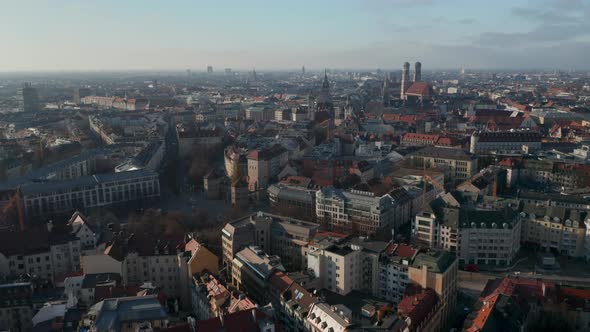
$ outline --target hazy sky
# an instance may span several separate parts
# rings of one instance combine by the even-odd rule
[[[183,69],[204,70],[208,64],[219,70],[223,68],[294,69],[304,65],[311,69],[332,68],[399,68],[404,61],[422,61],[424,68],[537,68],[590,69],[590,0],[269,0],[0,0],[0,71],[59,70],[150,70]]]

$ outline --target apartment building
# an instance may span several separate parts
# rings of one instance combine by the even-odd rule
[[[312,306],[306,320],[306,327],[308,331],[315,332],[321,332],[326,330],[331,331],[348,331],[352,325],[352,313],[349,309],[342,305],[333,307],[326,303],[317,303]]]
[[[196,324],[189,327],[191,331],[208,332],[241,332],[245,331],[254,332],[274,332],[279,330],[271,314],[267,314],[263,310],[256,308],[253,309],[240,311],[225,315],[222,315],[206,320],[197,321]]]
[[[357,291],[353,291],[347,295],[343,295],[323,289],[318,292],[319,300],[311,306],[305,322],[306,330],[315,332],[338,331],[365,331],[369,332],[386,331],[403,331],[404,322],[396,313],[391,304],[361,292]]]
[[[268,255],[258,247],[254,246],[249,246],[236,254],[231,267],[231,277],[232,283],[238,290],[246,292],[256,303],[266,304],[272,300],[268,291],[268,281],[272,274],[277,271],[285,271],[285,267],[282,265],[280,257],[275,255]]]
[[[83,269],[85,273],[118,273],[122,275],[124,284],[139,285],[145,282],[150,282],[159,287],[170,297],[180,299],[182,305],[188,307],[190,303],[190,286],[193,274],[207,271],[218,273],[218,258],[194,239],[185,239],[184,235],[159,235],[144,233],[134,233],[130,234],[118,234],[105,249],[103,253],[83,256]]]
[[[36,217],[58,213],[71,212],[96,207],[127,203],[135,201],[145,203],[159,198],[160,194],[159,177],[157,173],[150,170],[142,169],[133,171],[85,176],[74,179],[39,182],[32,182],[22,185],[20,190],[25,211],[28,217]]]
[[[583,193],[577,194],[563,195],[560,193],[550,193],[522,190],[518,194],[518,202],[529,203],[541,206],[548,206],[561,207],[583,211],[586,210],[590,210],[590,201],[586,198],[587,194]]]
[[[328,232],[328,237],[321,234],[310,244],[307,269],[314,278],[318,278],[321,286],[331,291],[344,295],[354,290],[360,290],[368,294],[379,296],[379,276],[380,272],[379,263],[380,257],[389,244],[381,241],[375,241],[364,238],[354,238],[332,237]]]
[[[410,283],[425,288],[429,288],[435,291],[441,302],[441,321],[440,325],[442,330],[448,330],[451,317],[455,311],[457,296],[457,285],[458,261],[454,254],[444,251],[430,251],[418,253],[408,269],[408,278]]]
[[[568,191],[589,186],[590,184],[589,166],[583,164],[564,161],[529,159],[520,160],[512,159],[505,159],[500,162],[501,166],[507,169],[508,173],[508,184],[512,186],[522,182],[533,182],[561,191]]]
[[[86,96],[81,98],[81,103],[85,105],[93,105],[98,106],[102,108],[113,108],[113,104],[115,100],[115,97],[103,96]]]
[[[320,251],[309,252],[308,269],[321,279],[323,287],[340,294],[347,294],[354,289],[361,289],[361,277],[362,255],[361,251],[352,249],[350,245],[340,246],[333,245]]]
[[[247,174],[248,176],[249,190],[253,192],[266,189],[270,183],[271,179],[277,176],[288,161],[288,152],[283,146],[276,144],[271,147],[262,149],[258,149],[250,151],[247,156],[248,163]]]
[[[399,303],[397,312],[406,325],[403,331],[408,332],[420,332],[418,331],[432,332],[440,330],[441,316],[441,304],[436,293],[431,289],[423,289],[419,287],[411,287],[404,298]]]
[[[34,312],[32,300],[33,294],[33,285],[29,282],[17,282],[13,283],[4,283],[0,284],[0,297],[3,301],[0,301],[0,328],[5,331],[30,331],[33,327],[32,320]]]
[[[522,242],[539,245],[542,248],[547,250],[552,249],[556,250],[563,255],[582,258],[586,256],[586,239],[587,231],[585,223],[587,222],[587,211],[583,211],[561,207],[547,206],[539,206],[535,204],[525,203],[522,209],[521,216],[523,223]]]
[[[146,112],[129,114],[113,113],[89,116],[88,120],[90,129],[106,144],[137,143],[141,143],[146,144],[151,141],[157,141],[162,140],[169,126],[160,113],[154,112],[150,113]]]
[[[224,151],[224,166],[227,176],[231,179],[233,179],[245,176],[248,174],[248,165],[247,152],[243,149],[239,149],[234,146],[228,146]]]
[[[435,213],[428,204],[420,213],[416,214],[412,224],[412,238],[416,243],[429,248],[435,248],[439,245],[438,238],[440,230],[439,221]]]
[[[0,275],[4,277],[11,275],[17,275],[29,274],[43,279],[52,281],[57,278],[71,272],[80,270],[80,259],[81,249],[80,240],[73,235],[67,233],[32,230],[17,232],[4,232],[0,233]]]
[[[409,166],[420,169],[426,169],[435,168],[444,173],[445,181],[455,184],[467,180],[478,171],[477,157],[475,155],[460,149],[443,147],[429,146],[408,155]]]
[[[82,250],[87,250],[91,251],[97,248],[98,242],[98,232],[97,227],[90,223],[86,217],[80,211],[76,211],[69,220],[67,224],[72,228],[71,233],[79,239]]]
[[[276,255],[280,256],[284,265],[291,270],[300,270],[307,265],[307,247],[309,242],[314,236],[320,226],[319,224],[283,216],[275,215],[263,212],[257,212],[257,213],[244,217],[226,224],[222,231],[223,264],[231,271],[231,265],[236,253],[250,245],[254,245],[271,255]]]
[[[278,303],[273,303],[277,316],[283,330],[288,331],[305,331],[305,320],[313,303],[318,299],[304,287],[292,279],[286,274],[278,272],[271,279],[270,289],[272,293],[276,291],[279,293],[278,298]]]
[[[408,269],[411,264],[418,253],[420,249],[404,244],[400,244],[391,242],[380,257],[379,262],[379,290],[377,296],[384,299],[392,304],[397,305],[403,299],[407,287],[410,283],[408,276]]]
[[[121,277],[119,274],[111,273],[106,273],[102,274],[84,274],[66,277],[64,280],[64,294],[67,298],[67,302],[83,306],[90,306],[103,299],[100,295],[106,294],[105,290],[115,290],[124,294],[127,290],[132,295],[136,295],[139,289],[136,286],[128,290],[122,287],[121,286]]]
[[[461,208],[457,206],[435,206],[436,213],[430,205],[423,211],[416,215],[413,225],[412,236],[416,243],[429,248],[442,249],[456,254],[461,264],[487,264],[505,266],[512,264],[517,255],[520,248],[521,231],[522,227],[521,218],[512,208],[507,206],[498,210],[477,210],[473,208]]]
[[[254,122],[266,121],[270,121],[274,120],[274,116],[275,110],[267,106],[253,106],[246,108],[245,113],[246,119],[256,121]]]
[[[240,311],[253,309],[257,307],[255,303],[242,293],[237,292],[229,286],[225,284],[211,273],[207,272],[193,274],[193,282],[191,285],[191,294],[192,310],[197,320],[204,320],[229,314]]]

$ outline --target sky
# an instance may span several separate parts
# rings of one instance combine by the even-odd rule
[[[8,72],[21,71],[191,70],[204,71],[209,64],[217,71],[224,68],[268,70],[305,68],[312,69],[396,69],[404,62],[422,61],[423,69],[454,69],[463,67],[469,69],[590,69],[590,0],[25,0],[0,0],[0,71]]]

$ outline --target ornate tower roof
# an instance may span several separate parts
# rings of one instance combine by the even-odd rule
[[[327,75],[327,70],[326,70],[320,93],[317,99],[317,106],[318,110],[327,109],[332,109],[333,105],[330,89],[329,81]]]

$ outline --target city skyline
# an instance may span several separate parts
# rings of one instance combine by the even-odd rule
[[[106,71],[145,70],[158,71],[191,69],[204,70],[210,64],[218,73],[225,68],[268,70],[296,69],[304,65],[311,70],[323,68],[355,69],[397,68],[405,61],[421,61],[429,69],[471,68],[476,69],[548,69],[577,70],[590,68],[585,58],[590,52],[590,4],[583,0],[502,1],[491,3],[477,3],[461,0],[444,1],[426,0],[323,1],[319,3],[308,1],[278,3],[260,0],[245,2],[232,0],[218,1],[167,1],[85,2],[66,0],[51,1],[27,0],[5,4],[0,12],[0,35],[6,46],[0,56],[0,72],[39,71]]]

